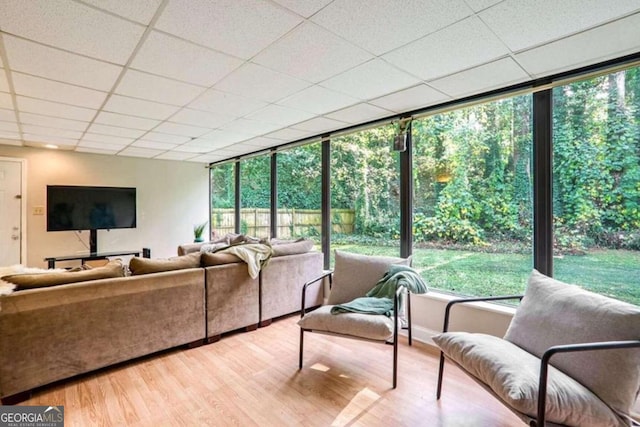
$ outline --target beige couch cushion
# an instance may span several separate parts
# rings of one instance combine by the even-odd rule
[[[602,296],[545,276],[534,270],[529,279],[525,295],[505,335],[505,339],[539,357],[550,347],[556,345],[603,341],[636,340],[640,338],[640,307]],[[551,360],[552,364],[587,387],[622,416],[629,415],[640,387],[640,348],[632,349],[580,352],[555,355]]]
[[[204,267],[226,264],[234,263],[243,262],[240,258],[233,254],[225,253],[210,253],[202,253],[201,258],[201,265]]]
[[[382,315],[359,314],[355,313],[331,314],[332,305],[326,305],[306,314],[303,318],[298,321],[298,325],[304,329],[336,333],[358,337],[377,340],[389,340],[393,335],[393,320],[386,316]]]
[[[70,271],[46,273],[26,274],[19,274],[4,276],[2,280],[16,285],[18,290],[46,287],[107,278],[124,277],[124,272],[121,260],[114,260],[108,262],[105,266],[91,269],[78,269]]]
[[[132,258],[129,263],[129,267],[133,275],[137,275],[168,271],[200,267],[200,260],[201,254],[198,252],[167,259],[154,259],[135,257]]]
[[[482,334],[473,334],[462,332],[451,332],[438,335],[432,338],[448,357],[460,365],[472,375],[490,387],[506,403],[518,411],[535,418],[537,411],[537,402],[540,360],[512,343],[496,337]],[[548,373],[546,410],[547,421],[565,425],[588,427],[620,426],[624,425],[611,409],[584,386],[552,366]]]
[[[411,265],[411,257],[405,259],[394,257],[371,256],[349,253],[335,250],[335,264],[332,288],[328,300],[328,304],[335,305],[351,301],[356,298],[365,296],[366,293],[374,287],[378,280],[382,278],[391,264]]]
[[[291,255],[304,253],[308,252],[312,250],[314,246],[314,242],[309,239],[301,239],[301,240],[285,243],[272,244],[273,252],[273,257]]]

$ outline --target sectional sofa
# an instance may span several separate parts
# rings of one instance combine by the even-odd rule
[[[43,278],[18,278],[25,282],[24,289],[0,297],[0,397],[4,404],[16,403],[29,397],[31,390],[64,379],[170,348],[186,345],[191,346],[218,341],[225,333],[239,329],[250,330],[267,325],[275,318],[300,310],[301,287],[303,283],[322,274],[323,253],[308,250],[301,252],[303,246],[274,248],[272,257],[256,278],[251,278],[245,263],[227,254],[202,254],[190,244],[178,249],[184,255],[165,260],[132,259],[129,265],[132,275],[112,274],[120,268],[119,261],[112,261],[103,268],[111,272],[104,278],[95,278],[97,268],[90,273],[50,273],[54,285],[34,287],[32,282]],[[58,284],[60,275],[87,274],[91,279],[74,283]],[[321,288],[309,299],[308,306],[321,305],[324,296]]]

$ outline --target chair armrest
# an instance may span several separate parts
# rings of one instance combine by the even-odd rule
[[[452,300],[447,303],[445,310],[445,315],[443,327],[443,333],[448,331],[450,315],[451,308],[456,304],[462,303],[475,302],[497,301],[515,299],[521,300],[525,295],[509,295],[505,296],[478,297],[464,298]]]
[[[640,348],[640,340],[630,340],[628,341],[613,341],[585,343],[553,346],[546,350],[541,359],[541,364],[538,395],[538,407],[536,425],[540,427],[544,427],[545,422],[546,402],[546,395],[548,368],[551,357],[558,353],[576,352],[602,350],[633,348]]]
[[[306,313],[305,302],[306,298],[306,294],[307,288],[311,285],[320,281],[326,277],[329,276],[330,286],[332,282],[332,277],[333,271],[325,271],[323,274],[307,282],[303,285],[301,303],[301,319]]]

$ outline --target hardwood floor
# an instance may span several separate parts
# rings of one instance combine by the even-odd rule
[[[398,388],[391,389],[392,347],[314,334],[305,334],[304,369],[298,370],[298,338],[297,315],[273,322],[270,326],[250,332],[232,334],[215,343],[191,349],[173,350],[103,370],[39,390],[24,405],[64,405],[66,426],[401,426],[520,426],[524,424],[480,387],[450,364],[447,365],[442,400],[435,401],[438,356],[425,345],[416,342],[410,348],[404,339],[400,342]]]

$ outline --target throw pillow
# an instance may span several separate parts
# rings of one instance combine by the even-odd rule
[[[240,258],[233,254],[225,253],[202,253],[201,260],[201,265],[204,267],[208,267],[218,265],[233,263],[243,262]]]
[[[280,244],[276,244],[272,246],[273,250],[273,257],[291,255],[304,253],[308,252],[312,250],[314,246],[314,242],[309,239],[303,239],[298,241],[287,243]]]
[[[551,278],[533,270],[523,299],[515,314],[504,338],[540,358],[549,347],[554,345],[623,340],[637,340],[640,336],[640,307],[602,296]],[[629,415],[640,388],[640,349],[632,349],[580,352],[555,355],[550,361],[553,365],[587,387],[623,417]]]
[[[165,259],[153,259],[137,257],[132,258],[128,264],[133,276],[138,275],[192,268],[200,267],[200,262],[201,252],[195,252],[186,255]]]
[[[73,283],[102,279],[106,278],[123,277],[124,272],[121,260],[115,260],[102,267],[87,269],[78,269],[69,271],[31,274],[19,274],[2,277],[2,280],[16,285],[18,290],[31,289]]]
[[[391,264],[411,265],[411,257],[407,258],[376,256],[371,256],[349,253],[335,250],[335,264],[332,288],[328,300],[328,304],[333,305],[341,304],[351,301],[356,298],[365,296],[366,293],[374,287],[378,280],[382,278]]]

